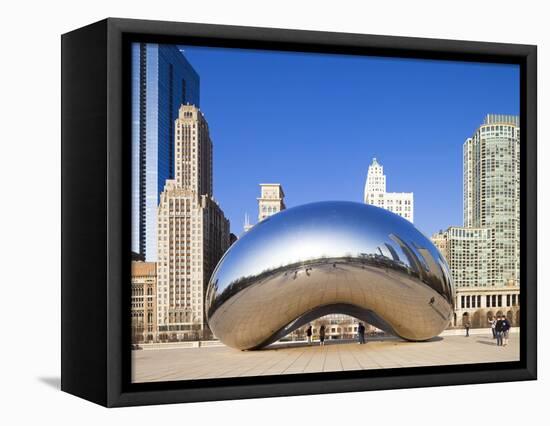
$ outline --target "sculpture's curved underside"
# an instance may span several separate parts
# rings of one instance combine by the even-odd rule
[[[214,334],[226,345],[240,349],[257,349],[273,342],[318,317],[332,313],[348,314],[404,339],[418,341],[431,339],[447,327],[453,312],[454,289],[447,264],[433,244],[409,222],[390,212],[370,205],[348,202],[322,202],[291,208],[268,218],[256,225],[232,246],[219,262],[207,288],[205,308],[209,325]]]

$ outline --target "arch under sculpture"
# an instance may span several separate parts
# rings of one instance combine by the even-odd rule
[[[206,292],[205,311],[211,331],[226,345],[243,350],[258,349],[272,343],[314,319],[332,313],[340,313],[350,315],[404,339],[414,341],[427,340],[439,334],[451,321],[454,309],[454,287],[446,261],[429,239],[406,220],[384,209],[364,204],[349,202],[321,202],[291,208],[267,218],[256,225],[235,243],[223,256],[213,273]]]

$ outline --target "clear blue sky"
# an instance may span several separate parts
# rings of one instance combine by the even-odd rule
[[[231,223],[232,232],[241,235],[245,211],[256,223],[259,183],[282,183],[288,207],[321,200],[342,200],[361,201],[368,167],[374,156],[385,168],[388,191],[415,192],[415,225],[428,236],[440,229],[462,224],[462,145],[488,113],[519,114],[519,66],[508,65],[261,51],[181,46],[185,55],[199,74],[201,81],[201,108],[209,122],[214,148],[214,194]]]

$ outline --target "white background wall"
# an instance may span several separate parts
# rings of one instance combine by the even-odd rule
[[[525,424],[547,416],[548,369],[542,357],[548,352],[549,320],[542,318],[539,322],[539,382],[533,382],[252,400],[107,410],[58,391],[60,365],[60,34],[109,16],[394,35],[539,44],[539,164],[546,165],[549,159],[547,119],[550,113],[546,79],[550,75],[548,17],[543,1],[409,1],[272,1],[170,1],[154,0],[66,2],[21,0],[2,2],[0,103],[1,107],[0,166],[2,231],[0,235],[1,282],[0,405],[0,422],[7,424],[53,424],[191,424],[195,422],[226,424],[339,424],[343,422],[381,424],[434,424],[457,425],[490,423]],[[548,224],[541,218],[548,215],[548,190],[539,192],[539,239],[542,260],[548,255]],[[540,313],[548,304],[548,271],[541,268],[539,279]],[[539,187],[549,180],[549,167],[540,168]]]

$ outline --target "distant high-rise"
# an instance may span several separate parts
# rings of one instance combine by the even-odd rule
[[[447,232],[445,231],[440,230],[440,231],[432,235],[431,240],[445,259],[448,259],[448,247]]]
[[[375,157],[368,169],[364,192],[364,202],[376,206],[386,209],[406,219],[412,223],[414,222],[414,196],[412,192],[404,193],[398,193],[394,192],[390,193],[386,192],[386,177],[383,171],[383,166],[377,162]]]
[[[485,228],[477,228],[449,227],[445,232],[441,232],[432,236],[432,240],[441,253],[446,259],[449,266],[456,288],[469,287],[483,287],[494,286],[495,282],[491,280],[489,272],[493,259],[491,249],[492,234],[491,229]]]
[[[260,197],[257,198],[258,202],[258,222],[259,222],[272,215],[286,209],[286,206],[284,200],[285,195],[281,184],[275,183],[269,183],[265,184],[260,184]],[[250,221],[249,213],[245,213],[245,218],[243,228],[245,233],[247,232],[255,226]]]
[[[489,274],[489,281],[503,285],[510,280],[519,282],[519,226],[520,214],[519,209],[520,187],[520,138],[519,117],[512,115],[499,115],[491,114],[486,116],[483,124],[477,129],[472,137],[466,140],[463,147],[464,171],[463,177],[464,199],[464,226],[468,228],[475,227],[492,229],[491,249],[494,259]]]
[[[244,232],[248,232],[253,226],[254,225],[250,223],[250,218],[248,214],[249,213],[245,213],[245,215],[243,227]]]
[[[132,251],[143,255],[147,261],[155,261],[157,253],[156,226],[157,208],[166,180],[175,178],[174,122],[178,115],[178,110],[181,104],[200,105],[200,82],[199,77],[177,46],[145,43],[133,43],[132,48],[132,214]]]
[[[182,105],[175,126],[176,155],[175,160],[175,179],[167,179],[158,209],[158,269],[158,316],[159,336],[168,333],[178,338],[195,337],[206,328],[204,305],[205,288],[218,261],[230,245],[229,221],[225,217],[223,212],[212,196],[213,187],[212,172],[212,144],[209,134],[208,124],[199,109],[190,105]]]
[[[262,221],[267,217],[286,209],[284,201],[285,195],[281,184],[276,183],[272,184],[260,184],[261,191],[261,195],[258,199],[258,221]]]

